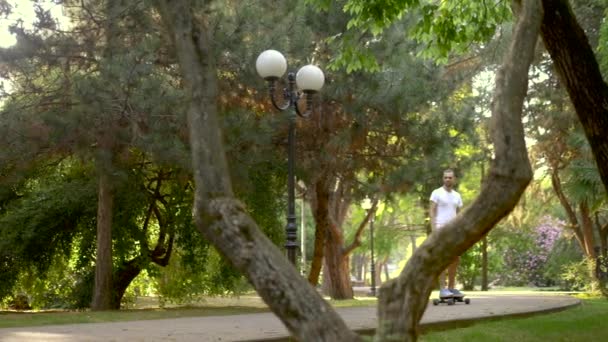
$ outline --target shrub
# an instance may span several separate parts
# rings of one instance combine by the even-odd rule
[[[504,252],[505,270],[502,280],[503,284],[509,286],[553,286],[558,280],[555,274],[547,273],[546,270],[549,265],[549,258],[555,246],[561,235],[563,222],[548,216],[546,216],[541,219],[539,224],[530,232],[520,231],[516,234],[511,235],[508,246]]]
[[[561,279],[562,279],[561,286],[564,290],[577,291],[591,291],[593,286],[592,285],[594,281],[591,276],[590,270],[591,264],[590,266],[589,262],[586,258],[580,261],[569,263],[563,266],[562,270]]]

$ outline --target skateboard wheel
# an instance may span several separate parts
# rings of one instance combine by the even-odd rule
[[[470,304],[470,300],[471,299],[467,298],[464,300],[465,304]]]
[[[437,299],[433,299],[433,305],[437,306],[439,304],[439,300]]]
[[[454,303],[454,299],[451,298],[447,300],[447,304],[450,305],[454,305],[455,301]]]

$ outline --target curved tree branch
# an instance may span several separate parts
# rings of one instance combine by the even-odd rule
[[[495,150],[495,156],[481,189],[481,193],[474,202],[441,230],[434,231],[416,251],[398,278],[385,283],[380,289],[376,340],[385,341],[416,341],[418,334],[418,324],[428,304],[428,299],[437,276],[446,268],[453,258],[463,253],[478,241],[512,210],[532,178],[532,173],[525,144],[523,125],[521,119],[523,103],[527,90],[529,64],[532,60],[539,30],[542,12],[539,0],[525,0],[521,9],[509,50],[496,77],[496,87],[492,107],[492,138]]]
[[[570,223],[569,227],[573,232],[582,250],[586,250],[584,237],[576,214],[572,206],[568,200],[563,192],[559,175],[559,172],[556,167],[553,167],[551,174],[551,180],[553,189],[557,196],[559,201],[566,212]]]
[[[605,132],[605,127],[608,127],[608,86],[604,81],[594,54],[584,31],[578,23],[567,0],[542,0],[544,11],[541,29],[543,40],[546,48],[550,55],[560,79],[567,91],[590,144],[604,186],[608,191],[608,136]]]

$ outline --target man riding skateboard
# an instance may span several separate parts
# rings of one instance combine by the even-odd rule
[[[430,218],[432,230],[440,229],[457,215],[458,212],[463,205],[462,199],[459,193],[453,189],[455,182],[455,176],[454,171],[450,169],[446,169],[443,173],[443,186],[436,189],[432,192],[430,199]],[[445,280],[445,269],[441,274],[439,279],[440,285],[440,297],[447,298],[462,298],[464,295],[459,291],[455,289],[455,281],[457,268],[459,263],[460,257],[456,257],[456,259],[448,266],[447,270],[448,280],[446,285]]]

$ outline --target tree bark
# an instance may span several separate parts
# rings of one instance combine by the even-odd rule
[[[116,310],[120,309],[121,302],[128,287],[135,278],[141,273],[142,267],[142,257],[138,257],[122,264],[115,273],[113,280],[113,288],[112,309]]]
[[[595,222],[596,228],[599,233],[600,247],[600,253],[598,253],[598,256],[601,256],[605,261],[606,263],[608,256],[608,224],[603,225],[600,223],[599,214],[597,211],[595,214]]]
[[[351,261],[351,271],[357,280],[362,280],[363,278],[363,262],[364,258],[363,255],[359,254],[354,254],[353,257]]]
[[[582,224],[581,223],[581,228],[583,232],[584,240],[585,244],[584,245],[587,256],[593,260],[597,259],[596,258],[595,245],[593,221],[591,215],[587,202],[583,200],[579,205]]]
[[[329,206],[330,196],[328,188],[325,184],[327,178],[323,175],[315,182],[314,189],[314,197],[311,203],[315,225],[315,235],[313,255],[308,280],[311,285],[316,286],[318,285],[324,258],[324,254],[329,221]]]
[[[489,287],[488,280],[488,253],[487,251],[488,247],[487,236],[484,236],[482,240],[481,251],[482,249],[482,260],[481,283],[481,291],[488,291]]]
[[[99,172],[98,197],[97,232],[97,249],[95,267],[95,284],[91,307],[92,310],[109,310],[113,309],[112,272],[112,224],[113,194],[110,176],[107,166],[101,167]],[[102,160],[105,157],[101,156]]]
[[[566,212],[569,222],[570,222],[569,227],[572,231],[583,252],[587,255],[587,243],[585,240],[585,235],[582,228],[574,209],[566,197],[562,189],[561,182],[558,169],[553,166],[551,178],[552,182],[552,187],[557,196],[560,203]]]
[[[483,237],[481,246],[482,256],[481,287],[481,291],[489,291],[488,267],[489,269],[488,260],[488,242],[487,235]],[[485,169],[485,163],[482,161],[480,165],[481,167],[481,178],[480,185],[482,185],[484,181]]]
[[[608,88],[602,77],[597,61],[583,29],[579,25],[567,0],[542,0],[544,11],[541,28],[542,37],[546,48],[550,55],[560,80],[564,84],[584,130],[588,141],[591,147],[603,183],[608,192],[608,135],[604,132],[608,124]]]
[[[113,197],[112,173],[113,149],[114,145],[111,126],[113,113],[102,113],[103,117],[101,121],[102,125],[100,128],[102,132],[98,140],[99,148],[97,159],[98,167],[98,203],[97,226],[97,250],[95,270],[95,286],[91,306],[91,310],[111,310],[114,296],[112,289],[112,235]],[[105,5],[106,23],[105,31],[106,45],[104,49],[104,58],[109,65],[118,49],[118,15],[121,5],[121,0],[108,0]],[[102,68],[101,73],[104,77],[111,77],[106,70]]]
[[[336,227],[331,227],[328,232],[326,241],[325,250],[324,285],[328,292],[327,294],[333,299],[340,300],[355,298],[350,281],[349,264],[349,255],[344,253],[343,249],[344,243],[344,239],[341,231]]]
[[[492,138],[494,145],[495,156],[478,198],[443,229],[433,232],[425,242],[419,247],[398,278],[385,283],[380,289],[376,341],[416,341],[418,334],[418,324],[427,306],[429,296],[436,278],[455,256],[459,255],[478,241],[493,228],[495,224],[512,210],[532,178],[532,173],[525,144],[523,127],[521,119],[523,103],[527,91],[528,73],[529,66],[533,58],[542,13],[539,0],[524,1],[514,31],[513,40],[496,79],[496,88],[492,108]]]
[[[188,122],[195,184],[195,195],[193,214],[196,226],[203,236],[211,242],[233,266],[244,274],[270,308],[281,320],[296,339],[303,341],[359,341],[359,337],[349,329],[328,303],[303,279],[295,268],[260,230],[239,201],[235,199],[230,182],[229,175],[217,112],[217,90],[216,69],[212,47],[213,37],[207,20],[212,10],[208,8],[195,8],[196,2],[185,0],[157,0],[158,9],[171,35],[187,92],[189,96]]]
[[[353,249],[345,246],[344,235],[341,226],[346,214],[350,201],[345,191],[345,180],[341,179],[337,187],[335,177],[332,173],[326,171],[315,181],[315,206],[314,215],[316,231],[314,256],[309,277],[309,283],[316,285],[320,271],[320,265],[324,266],[323,277],[323,290],[333,299],[352,299],[354,295],[350,278],[349,256]]]
[[[370,216],[376,211],[377,199],[375,199],[370,213],[366,214],[365,222],[361,224],[353,242],[347,247],[342,226],[350,203],[350,197],[348,192],[350,183],[347,176],[343,175],[339,180],[333,179],[325,184],[330,186],[325,190],[330,194],[328,222],[323,225],[327,227],[325,247],[325,251],[324,288],[332,299],[342,300],[354,298],[349,270],[350,255],[355,248],[365,225],[370,220]],[[334,184],[338,184],[337,188]]]

